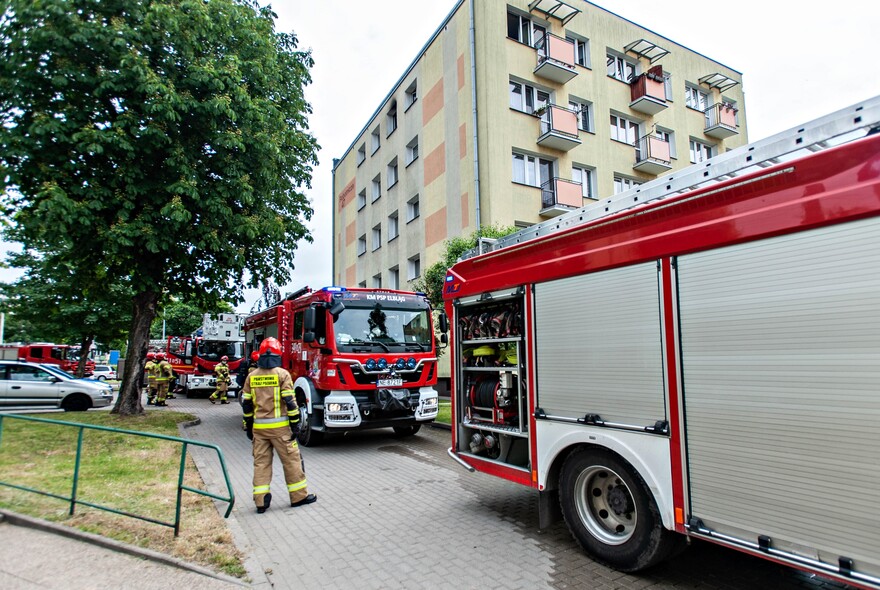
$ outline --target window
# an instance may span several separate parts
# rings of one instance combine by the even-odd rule
[[[413,198],[408,201],[407,206],[407,223],[419,217],[420,213],[419,206],[419,198],[417,194]]]
[[[388,216],[388,240],[389,242],[395,239],[399,235],[398,224],[398,212],[396,211]]]
[[[543,42],[546,31],[545,27],[532,22],[528,17],[514,13],[508,11],[507,20],[507,36],[517,41],[534,47],[539,43]]]
[[[414,80],[410,85],[405,91],[405,109],[407,109],[414,104],[417,100],[417,81]]]
[[[380,137],[380,127],[378,127],[371,133],[371,154],[376,152],[380,148],[381,144]]]
[[[635,75],[635,65],[627,60],[623,57],[609,53],[607,56],[607,75],[623,82],[629,83]]]
[[[553,178],[553,163],[552,161],[528,155],[513,153],[513,182],[524,184],[531,186],[540,187]]]
[[[517,110],[531,114],[535,109],[550,103],[550,93],[516,81],[510,81],[509,86],[509,97],[510,107]]]
[[[357,250],[358,256],[360,256],[366,253],[367,248],[366,235],[363,235],[358,238]]]
[[[674,136],[673,132],[657,126],[653,135],[653,136],[666,142],[669,144],[670,155],[671,159],[676,157],[675,149]]]
[[[713,150],[712,146],[692,139],[689,146],[690,150],[690,162],[696,164],[707,160],[713,156]]]
[[[668,102],[673,100],[673,95],[671,78],[671,74],[667,72],[664,72],[664,88],[665,98]]]
[[[364,288],[364,290],[367,286],[366,281],[361,281],[363,282],[358,283],[358,287],[360,288]]]
[[[359,166],[365,161],[366,157],[366,151],[365,144],[363,144],[358,148],[357,155],[357,165]]]
[[[399,289],[400,285],[399,276],[399,268],[400,267],[396,266],[389,269],[389,274],[388,287],[391,289]]]
[[[634,146],[638,135],[638,124],[623,117],[611,114],[610,119],[610,123],[611,139],[629,144]]]
[[[377,175],[372,181],[371,186],[372,184],[372,201],[375,201],[381,197],[381,178]]]
[[[392,101],[388,112],[386,116],[386,128],[387,136],[389,136],[396,130],[397,126],[397,101]]]
[[[417,278],[421,275],[420,259],[418,255],[408,260],[408,280],[412,280]]]
[[[640,185],[641,183],[632,179],[618,176],[614,176],[614,194],[618,194],[626,191],[632,188]]]
[[[589,41],[584,38],[578,37],[572,34],[567,34],[566,38],[574,43],[575,57],[575,63],[581,66],[589,68],[591,64],[589,52]]]
[[[593,170],[585,167],[573,166],[572,169],[572,181],[581,183],[582,189],[582,196],[586,198],[594,198],[593,183]]]
[[[366,189],[364,189],[358,193],[357,200],[357,209],[359,210],[363,209],[366,205]]]
[[[382,287],[382,283],[381,274],[377,274],[372,277],[372,288],[377,289]]]
[[[593,130],[592,105],[586,101],[576,100],[569,100],[569,108],[576,113],[577,119],[577,125],[580,130],[592,132]]]
[[[707,93],[703,92],[696,88],[691,86],[686,86],[686,107],[694,109],[703,112],[709,107],[709,97]]]
[[[372,228],[372,251],[378,250],[381,246],[381,223]]]
[[[387,185],[389,189],[396,185],[398,181],[398,165],[396,157],[387,165]]]
[[[419,155],[418,137],[416,135],[406,146],[406,164],[407,166],[417,159]]]

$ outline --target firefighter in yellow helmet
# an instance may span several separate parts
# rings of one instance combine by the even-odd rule
[[[167,396],[170,383],[173,377],[173,371],[170,363],[165,360],[165,354],[161,352],[156,354],[156,359],[158,363],[156,370],[157,395],[155,405],[161,407],[166,405],[165,401]]]
[[[254,471],[253,480],[253,496],[258,513],[264,513],[269,507],[272,497],[270,490],[272,475],[273,451],[278,453],[283,469],[291,506],[297,507],[313,503],[317,500],[317,495],[308,493],[306,477],[303,470],[301,457],[294,431],[300,420],[300,415],[294,399],[293,382],[287,370],[281,368],[281,347],[277,339],[270,337],[263,340],[260,346],[258,367],[247,376],[244,384],[242,403],[246,433],[253,442]]]
[[[230,372],[228,365],[228,356],[224,355],[215,367],[216,383],[216,390],[209,396],[209,400],[213,405],[219,397],[221,404],[229,404],[227,397],[229,384],[231,383]]]
[[[157,393],[157,387],[155,374],[158,364],[155,359],[155,352],[147,352],[147,361],[145,365],[145,371],[147,375],[148,382],[147,401],[147,405],[152,405],[155,401]]]

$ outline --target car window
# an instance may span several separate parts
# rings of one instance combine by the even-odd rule
[[[105,366],[99,365],[95,367],[96,372],[97,371],[108,372],[110,371],[110,367],[109,366]]]
[[[48,382],[53,379],[53,375],[49,372],[37,367],[25,366],[9,366],[9,380],[16,381],[31,381]]]

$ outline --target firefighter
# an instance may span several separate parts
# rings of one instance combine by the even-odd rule
[[[209,396],[209,400],[213,405],[219,397],[221,404],[229,404],[227,397],[228,387],[231,382],[230,373],[228,365],[228,356],[223,355],[215,368],[216,382],[216,390]]]
[[[253,441],[254,474],[253,479],[253,496],[258,513],[265,513],[271,502],[270,484],[272,477],[273,451],[278,453],[284,472],[291,507],[300,507],[317,501],[317,495],[308,493],[306,477],[303,470],[301,456],[294,433],[301,417],[295,402],[292,379],[287,370],[281,368],[281,347],[277,339],[270,337],[262,341],[259,351],[258,366],[246,378],[243,389],[243,404],[244,422],[248,438]]]
[[[155,353],[151,352],[147,352],[147,361],[145,365],[145,371],[147,375],[148,382],[147,399],[147,404],[152,405],[155,401],[157,390],[155,375],[155,371],[157,364],[155,361]]]
[[[173,371],[170,363],[165,360],[165,354],[161,352],[156,354],[156,360],[158,363],[156,370],[157,395],[155,405],[162,407],[166,406],[166,399],[170,382],[173,377]]]

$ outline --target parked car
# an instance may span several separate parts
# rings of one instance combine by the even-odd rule
[[[109,380],[117,380],[117,373],[111,366],[107,365],[96,365],[93,374],[88,377],[89,379],[102,381]]]
[[[22,361],[0,361],[0,411],[30,409],[60,408],[66,411],[81,411],[111,405],[113,397],[112,387],[105,383],[87,379],[78,379],[57,367]]]

